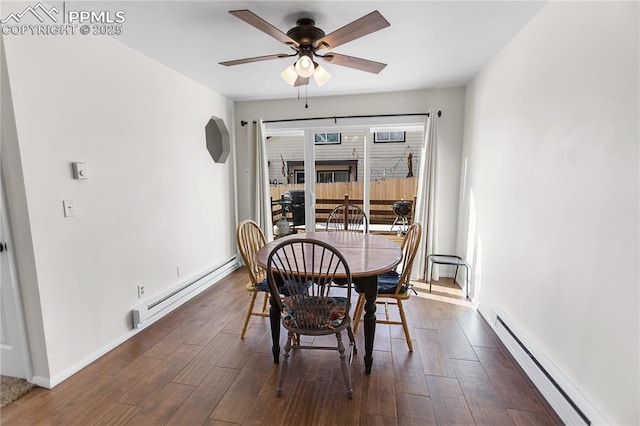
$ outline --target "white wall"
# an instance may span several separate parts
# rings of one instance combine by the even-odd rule
[[[134,51],[109,37],[81,36],[4,36],[16,132],[3,132],[2,179],[8,187],[9,202],[34,363],[36,381],[54,385],[131,332],[130,309],[235,255],[235,198],[233,158],[222,164],[214,164],[206,148],[204,127],[212,115],[223,118],[233,133],[233,104],[225,98]],[[75,161],[88,163],[89,180],[73,180],[71,163]],[[62,200],[75,200],[77,218],[63,218]],[[137,287],[141,283],[147,288],[143,299],[138,299]],[[3,106],[10,103],[3,90]]]
[[[495,309],[503,309],[537,346],[610,423],[622,425],[640,424],[639,403],[639,224],[639,131],[638,2],[553,2],[547,5],[468,86],[466,95],[463,173],[457,249],[471,260],[476,301],[484,314],[491,318]]]
[[[455,248],[461,149],[464,102],[464,88],[428,90],[408,92],[397,92],[362,95],[308,98],[309,109],[304,109],[304,100],[282,100],[243,102],[236,103],[236,114],[238,122],[242,120],[250,122],[247,126],[242,127],[238,125],[236,134],[238,167],[238,209],[239,219],[253,218],[255,193],[255,151],[252,121],[261,119],[268,120],[314,117],[362,115],[373,114],[395,114],[424,113],[431,109],[442,110],[442,116],[439,120],[438,173],[437,201],[438,217],[438,247],[444,252],[453,252]]]

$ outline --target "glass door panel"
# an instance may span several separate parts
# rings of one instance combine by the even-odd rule
[[[375,130],[372,135],[370,166],[371,173],[370,192],[370,216],[371,230],[379,232],[403,232],[411,222],[415,203],[415,198],[419,176],[421,147],[424,139],[423,129],[414,127]]]
[[[316,230],[323,232],[326,228],[326,222],[329,212],[339,204],[343,203],[346,195],[352,203],[362,206],[363,202],[364,173],[365,169],[364,160],[364,131],[360,129],[335,127],[330,129],[315,129],[312,136],[314,153],[315,193],[316,202],[315,207]]]
[[[272,219],[275,235],[297,231],[304,227],[304,188],[305,184],[304,173],[304,131],[294,132],[289,131],[268,136],[266,140],[266,149],[269,172],[269,177]]]

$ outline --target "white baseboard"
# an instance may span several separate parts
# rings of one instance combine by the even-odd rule
[[[494,330],[502,342],[511,354],[565,424],[572,425],[605,425],[609,424],[598,411],[579,391],[569,380],[535,344],[507,313],[501,309],[488,312],[480,308],[480,312]]]
[[[40,376],[33,376],[28,382],[47,389],[51,389],[53,387],[49,378]]]
[[[85,357],[60,373],[50,378],[39,376],[33,376],[30,382],[44,388],[51,389],[70,377],[118,346],[159,320],[180,306],[192,299],[196,296],[214,285],[237,269],[239,266],[236,262],[236,266],[227,271],[213,280],[202,286],[184,298],[180,300],[179,304],[173,305],[171,310],[165,310],[162,314],[151,319],[139,328],[135,328],[123,334],[91,354]]]
[[[61,373],[49,378],[35,376],[38,377],[38,382],[34,381],[36,385],[50,389],[51,389],[81,370],[86,367],[136,334],[142,330],[139,329],[134,329],[120,336],[103,347],[74,364]]]

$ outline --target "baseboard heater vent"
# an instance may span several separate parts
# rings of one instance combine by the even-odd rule
[[[573,385],[533,343],[504,312],[498,312],[495,318],[495,328],[496,332],[509,351],[550,404],[565,424],[578,425],[591,425],[608,424],[597,411],[579,392]]]
[[[132,314],[133,328],[141,328],[150,323],[155,321],[197,295],[234,270],[239,266],[237,259],[235,256],[217,265],[200,275],[191,279],[187,282],[148,302],[133,309]]]

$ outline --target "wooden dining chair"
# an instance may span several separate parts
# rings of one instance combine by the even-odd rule
[[[368,232],[368,219],[366,213],[358,206],[350,203],[346,203],[337,206],[330,212],[327,218],[326,227],[326,231],[339,231]]]
[[[258,265],[256,256],[259,249],[263,247],[266,243],[266,238],[261,228],[252,220],[246,220],[238,224],[236,231],[237,243],[241,255],[246,266],[250,280],[246,285],[246,290],[251,293],[249,305],[241,333],[241,338],[244,338],[248,325],[251,316],[269,317],[269,311],[267,302],[269,298],[269,288],[266,277],[266,270]],[[258,311],[254,311],[254,307],[257,296],[261,291],[264,296],[262,304],[262,309]]]
[[[267,265],[269,287],[273,298],[278,301],[282,324],[288,332],[287,339],[279,369],[279,376],[276,392],[277,396],[282,396],[282,388],[287,370],[291,349],[338,350],[342,372],[349,399],[353,396],[348,359],[355,351],[355,342],[351,328],[350,305],[352,285],[350,269],[342,254],[334,247],[324,242],[306,238],[294,238],[280,243],[269,253]],[[321,336],[335,334],[337,342],[337,346],[316,346],[304,344],[296,338],[301,335],[314,336]],[[331,292],[337,274],[347,277],[346,292],[346,297],[335,296]],[[346,329],[349,340],[349,348],[348,357],[342,339],[342,333]],[[281,300],[280,293],[285,295]]]
[[[412,266],[421,237],[422,228],[419,223],[413,223],[407,230],[401,247],[402,251],[402,260],[399,265],[400,271],[396,270],[385,273],[378,276],[378,293],[376,304],[385,305],[385,319],[377,319],[376,322],[383,324],[402,325],[409,350],[411,353],[413,350],[408,324],[402,302],[408,300],[410,296],[410,292],[413,291],[410,279]],[[363,313],[365,302],[365,298],[364,293],[360,293],[358,299],[354,315],[354,332],[356,332]],[[389,313],[389,305],[397,305],[400,315],[401,321],[391,320]]]

